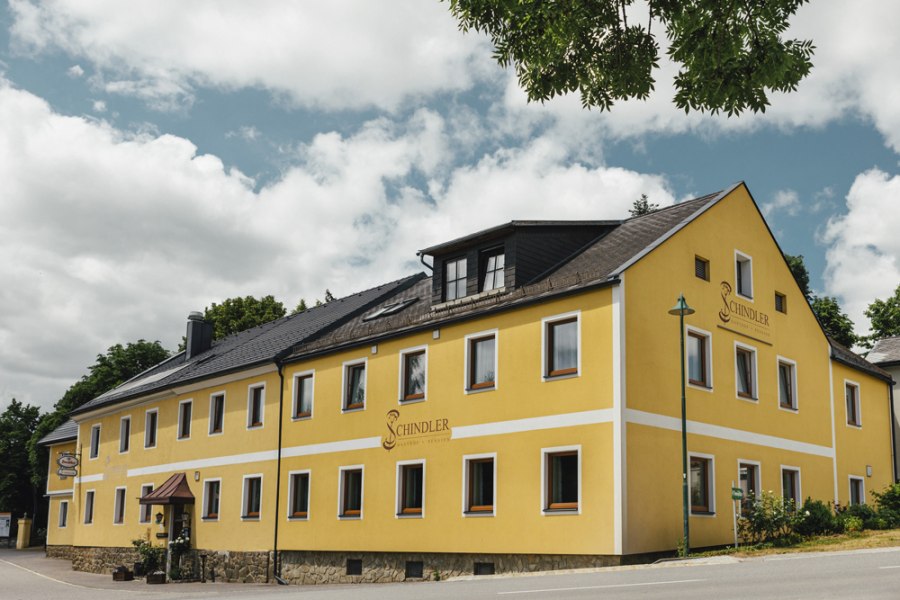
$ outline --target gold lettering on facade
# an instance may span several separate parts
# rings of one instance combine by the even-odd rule
[[[732,296],[732,287],[727,281],[721,281],[721,297],[723,305],[719,312],[720,320],[724,323],[731,323],[734,318],[733,325],[748,329],[754,333],[769,336],[769,315],[746,304]]]
[[[399,422],[400,414],[399,410],[393,409],[386,414],[386,426],[389,433],[382,439],[382,447],[389,451],[399,444],[407,445],[417,438],[439,437],[443,439],[447,439],[451,430],[448,419],[442,418],[405,423]]]

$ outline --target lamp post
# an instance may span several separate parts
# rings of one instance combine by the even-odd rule
[[[687,557],[690,549],[689,538],[689,514],[688,465],[686,419],[685,378],[685,353],[684,320],[685,315],[692,315],[695,311],[686,302],[682,293],[674,306],[669,310],[668,314],[679,316],[680,344],[681,389],[681,420],[682,462],[683,520],[683,536],[684,542],[683,557]]]

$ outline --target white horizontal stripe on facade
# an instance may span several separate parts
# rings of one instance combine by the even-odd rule
[[[588,411],[489,423],[456,427],[452,428],[451,439],[458,439],[534,431],[548,429],[605,423],[611,423],[613,419],[613,409],[601,409]]]
[[[688,420],[687,425],[688,433],[785,450],[830,458],[834,458],[834,450],[829,447],[783,438],[704,423]],[[626,409],[626,422],[676,431],[681,431],[681,419],[632,409]]]
[[[67,496],[65,495],[71,496],[73,493],[73,489],[66,489],[68,490],[48,491],[46,492],[45,497],[62,496]]]
[[[287,447],[282,450],[282,457],[293,457],[324,454],[356,450],[371,449],[380,447],[383,439],[379,437],[370,437],[368,438],[363,438],[307,445],[301,446]]]
[[[277,459],[277,450],[259,452],[192,460],[156,465],[128,470],[127,476],[132,477],[194,469],[235,465],[273,460]]]
[[[104,477],[104,473],[99,473],[101,474],[97,474],[80,477],[75,477],[74,483],[88,483],[100,481],[103,481]]]

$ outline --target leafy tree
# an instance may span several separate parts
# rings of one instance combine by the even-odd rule
[[[827,296],[816,297],[811,300],[811,307],[828,335],[841,344],[849,348],[853,346],[857,341],[852,320],[843,312],[836,298]]]
[[[804,263],[804,259],[803,255],[793,255],[785,254],[784,256],[797,283],[806,299],[811,302],[813,297],[810,287],[810,280],[809,273]]]
[[[292,313],[293,314],[299,313],[308,310],[308,308],[306,302],[304,298],[301,298],[297,306]]]
[[[790,18],[806,0],[769,0],[765,2],[723,2],[719,0],[650,0],[647,25],[628,20],[628,8],[635,0],[448,0],[462,31],[475,30],[489,35],[495,47],[494,57],[502,67],[514,66],[520,84],[531,101],[542,101],[579,90],[584,108],[610,109],[615,100],[646,99],[655,85],[654,72],[659,67],[659,47],[653,27],[664,32],[669,43],[668,56],[681,67],[675,79],[675,105],[682,109],[738,114],[749,108],[752,112],[766,111],[770,91],[791,92],[810,71],[813,46],[810,40],[782,39]]]
[[[650,203],[647,194],[641,194],[641,197],[633,202],[633,206],[629,211],[633,217],[649,214],[659,209],[659,205],[654,203]]]
[[[36,504],[38,497],[37,486],[33,486],[28,476],[30,471],[29,464],[28,444],[37,426],[40,416],[39,408],[35,406],[25,405],[14,399],[0,416],[0,489],[0,507],[19,516],[26,512],[32,515],[36,513]]]
[[[328,288],[326,288],[325,293],[325,303],[327,303],[335,300],[335,298]]]
[[[877,299],[870,304],[865,311],[865,315],[870,319],[872,333],[868,336],[860,338],[861,345],[871,348],[877,340],[887,337],[900,336],[900,285],[898,285],[893,295],[885,300]]]
[[[245,297],[228,298],[220,304],[214,303],[205,309],[204,318],[213,324],[213,339],[220,339],[232,334],[272,321],[285,316],[286,310],[282,303],[275,300],[271,294],[258,299],[249,295]]]

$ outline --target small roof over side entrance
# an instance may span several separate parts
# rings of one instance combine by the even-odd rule
[[[176,473],[169,478],[158,488],[140,498],[139,503],[143,505],[175,505],[194,504],[195,498],[190,490],[185,473]]]

